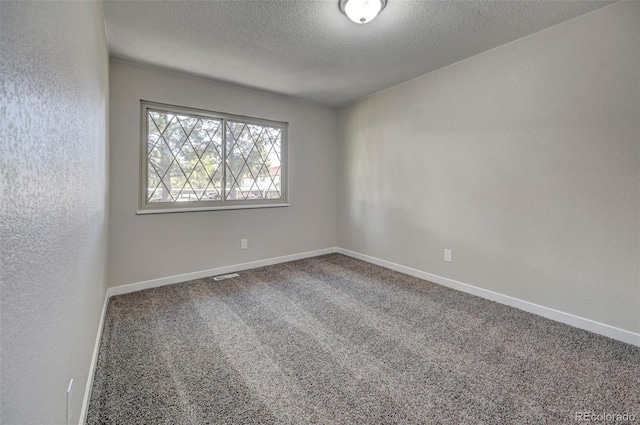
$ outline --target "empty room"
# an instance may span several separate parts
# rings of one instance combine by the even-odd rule
[[[0,6],[0,424],[521,424],[640,423],[640,2],[627,0],[155,0],[1,1]]]

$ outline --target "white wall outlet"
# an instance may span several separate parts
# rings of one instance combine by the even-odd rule
[[[444,261],[448,262],[452,262],[452,250],[448,249],[444,249]]]
[[[71,379],[68,385],[67,392],[67,406],[66,410],[67,416],[67,422],[66,420],[67,425],[69,425],[72,423],[73,409],[72,401],[73,399],[73,387],[74,381],[75,380]]]
[[[248,240],[246,239],[241,239],[241,249],[243,249],[243,250],[248,248]]]

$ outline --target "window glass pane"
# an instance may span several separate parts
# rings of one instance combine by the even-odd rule
[[[142,137],[142,150],[141,165],[147,174],[142,176],[140,195],[140,213],[173,212],[177,209],[196,211],[214,209],[254,208],[286,206],[286,183],[282,177],[287,175],[283,156],[286,151],[287,123],[234,116],[219,113],[141,101],[143,123],[146,133]]]
[[[217,200],[221,199],[222,173],[222,120],[147,110],[147,159],[148,163],[147,190],[147,202],[188,202]]]
[[[227,191],[225,200],[277,199],[282,197],[281,180],[281,144],[282,130],[278,128],[254,124],[226,120],[226,183]]]

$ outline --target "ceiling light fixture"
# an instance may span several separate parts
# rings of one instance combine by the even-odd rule
[[[339,9],[344,14],[352,21],[359,24],[363,24],[372,21],[387,4],[387,0],[339,0]]]

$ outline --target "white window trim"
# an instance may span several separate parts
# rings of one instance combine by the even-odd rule
[[[288,123],[276,121],[216,112],[167,104],[141,100],[140,141],[139,204],[137,214],[141,215],[150,214],[208,211],[284,207],[288,207]],[[281,198],[274,199],[240,200],[219,200],[184,202],[147,202],[148,167],[149,163],[147,158],[148,140],[148,122],[147,113],[148,109],[175,114],[182,113],[187,115],[218,119],[222,120],[223,130],[223,143],[226,130],[226,120],[273,127],[281,129],[280,154],[280,170]],[[222,167],[226,169],[226,159],[223,154]],[[223,168],[223,173],[227,172]]]

